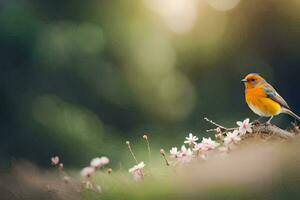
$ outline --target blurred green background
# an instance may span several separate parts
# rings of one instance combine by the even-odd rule
[[[13,159],[26,159],[43,166],[48,166],[50,156],[58,154],[68,166],[85,166],[93,156],[104,155],[110,157],[114,166],[129,158],[125,143],[127,139],[138,145],[144,145],[141,136],[147,132],[154,149],[165,148],[180,144],[189,131],[200,136],[211,126],[202,120],[206,116],[225,125],[232,126],[237,120],[249,117],[253,120],[257,118],[246,106],[243,95],[243,86],[240,82],[244,75],[250,72],[258,72],[267,78],[287,101],[296,113],[300,113],[299,77],[300,69],[300,4],[299,0],[221,0],[93,0],[79,1],[55,0],[1,0],[0,5],[0,63],[1,113],[0,168],[7,168]],[[275,118],[274,123],[287,124],[291,119],[285,115]]]

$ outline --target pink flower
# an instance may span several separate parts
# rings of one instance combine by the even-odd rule
[[[109,158],[108,158],[104,156],[100,158],[101,162],[103,165],[107,165],[109,162]]]
[[[90,166],[95,168],[98,169],[109,163],[109,159],[106,157],[102,157],[100,158],[99,157],[92,159],[92,161],[90,162]]]
[[[134,180],[137,181],[141,180],[143,176],[143,171],[145,166],[144,162],[140,162],[139,164],[135,165],[131,168],[130,167],[129,171],[133,176]]]
[[[87,178],[88,178],[95,172],[95,168],[93,167],[86,167],[82,169],[81,172],[81,176]]]
[[[191,161],[193,157],[193,153],[191,149],[189,147],[188,149],[183,145],[182,144],[181,150],[178,154],[177,156],[177,160],[181,163],[187,163]]]
[[[220,144],[216,142],[210,138],[204,138],[203,136],[202,141],[202,142],[195,145],[193,149],[193,151],[197,152],[197,156],[198,155],[199,155],[198,153],[201,153],[201,158],[205,159],[203,160],[207,159],[208,155],[208,153],[209,151],[214,149],[220,145]]]
[[[171,156],[173,157],[177,157],[179,153],[177,149],[177,147],[172,147],[172,149],[170,151]]]
[[[60,161],[60,160],[58,156],[55,156],[51,158],[51,161],[52,165],[58,165]]]
[[[196,142],[196,140],[197,142],[199,138],[195,136],[194,137],[192,133],[190,133],[188,137],[184,138],[187,140],[183,142],[186,144],[193,145],[194,144],[195,146]]]
[[[98,168],[102,167],[102,163],[100,159],[101,158],[95,158],[91,160],[90,165],[91,167]]]
[[[204,144],[202,143],[198,143],[194,146],[193,151],[207,151],[208,150]]]
[[[216,142],[209,137],[210,138],[204,138],[203,136],[202,142],[195,145],[194,149],[192,150],[197,151],[205,151],[203,152],[207,151],[212,150],[219,146],[220,144]]]
[[[225,138],[224,139],[224,143],[227,147],[228,146],[232,144],[237,144],[241,139],[239,135],[239,131],[237,130],[232,131],[234,132],[229,132],[227,133]]]
[[[253,130],[252,129],[253,125],[252,127],[252,123],[248,123],[250,122],[250,119],[248,118],[243,121],[244,122],[238,121],[237,124],[239,127],[239,131],[238,129],[240,136],[241,134],[241,136],[246,134],[247,132],[252,133]]]

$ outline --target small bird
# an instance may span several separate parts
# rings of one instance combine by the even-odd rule
[[[245,86],[245,99],[248,105],[253,112],[262,117],[271,117],[266,123],[270,123],[274,116],[284,113],[289,115],[295,118],[300,121],[300,117],[293,112],[291,110],[287,103],[276,91],[263,77],[256,73],[249,73],[245,78],[241,80]]]

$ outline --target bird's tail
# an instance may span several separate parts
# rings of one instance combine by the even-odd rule
[[[296,114],[290,110],[286,108],[282,108],[282,112],[287,114],[293,117],[299,121],[300,123],[300,117]]]

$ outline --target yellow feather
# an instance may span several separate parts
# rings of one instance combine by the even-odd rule
[[[267,96],[262,87],[256,87],[252,88],[249,88],[245,90],[245,93],[246,101],[250,108],[257,114],[261,116],[269,117],[270,116],[274,116],[280,114],[281,110],[281,105],[273,100],[267,97]]]

